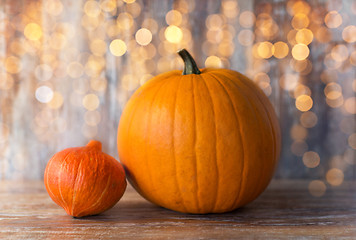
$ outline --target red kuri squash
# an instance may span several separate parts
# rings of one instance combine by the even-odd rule
[[[84,147],[69,148],[55,154],[49,161],[45,170],[44,179],[45,187],[52,200],[65,209],[68,214],[74,217],[80,217],[98,214],[107,210],[115,205],[123,195],[126,188],[126,181],[124,169],[120,163],[112,157],[106,154],[101,151],[101,142],[92,140]]]

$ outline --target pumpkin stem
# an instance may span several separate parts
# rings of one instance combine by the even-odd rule
[[[85,146],[87,147],[94,148],[99,151],[103,150],[102,149],[102,145],[100,141],[93,140],[89,140],[91,141]]]
[[[201,74],[201,72],[197,66],[196,63],[193,58],[190,54],[186,49],[182,49],[178,51],[179,56],[180,55],[184,62],[184,69],[182,74],[184,75],[193,74]]]

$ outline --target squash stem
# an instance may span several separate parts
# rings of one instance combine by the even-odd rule
[[[201,72],[197,66],[196,63],[193,58],[190,54],[186,49],[182,49],[178,51],[179,56],[180,55],[184,62],[184,69],[182,75],[195,74],[201,74]]]

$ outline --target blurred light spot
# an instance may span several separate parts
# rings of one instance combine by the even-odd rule
[[[334,82],[330,83],[328,83],[324,89],[324,93],[327,98],[333,100],[337,99],[342,96],[342,89],[340,85]]]
[[[101,11],[99,3],[96,1],[91,0],[87,0],[84,5],[84,10],[85,14],[86,14],[91,17],[96,17],[100,15]]]
[[[254,33],[250,30],[248,29],[244,29],[240,31],[238,35],[238,39],[239,43],[243,46],[251,46],[253,44],[255,37]]]
[[[301,13],[296,14],[292,19],[292,21],[291,23],[294,29],[301,29],[306,28],[309,24],[309,19],[306,14]]]
[[[344,179],[344,174],[341,170],[336,168],[331,168],[333,169],[328,170],[326,174],[326,179],[329,184],[333,186],[337,186],[341,185]]]
[[[35,92],[35,96],[38,101],[42,103],[47,103],[51,101],[53,97],[53,91],[50,87],[46,86],[40,86],[42,87],[38,87]]]
[[[293,125],[290,131],[291,138],[294,140],[298,140],[300,141],[304,140],[308,136],[308,132],[307,129],[300,125],[296,124],[294,125]]]
[[[306,142],[305,141],[301,141],[297,140],[298,141],[294,141],[291,146],[291,151],[294,155],[299,156],[303,156],[304,153],[308,150],[308,146]]]
[[[206,20],[206,25],[209,30],[220,30],[222,27],[224,23],[223,18],[218,14],[212,14],[208,16]]]
[[[97,111],[87,111],[84,115],[84,119],[86,124],[90,126],[95,126],[99,124],[101,120],[101,116],[99,112]]]
[[[63,98],[62,94],[58,92],[54,92],[53,95],[52,99],[47,103],[48,106],[53,109],[57,109],[61,107],[63,104]]]
[[[106,12],[110,12],[114,11],[117,7],[117,1],[115,0],[103,0],[100,5],[101,9]]]
[[[281,41],[274,43],[272,49],[273,54],[276,58],[281,59],[287,56],[289,51],[289,48],[287,44]]]
[[[116,21],[118,27],[123,30],[128,30],[132,27],[134,23],[134,19],[133,19],[132,15],[126,12],[122,12],[124,13],[120,13],[117,18]]]
[[[310,182],[308,186],[308,189],[311,195],[315,197],[320,197],[324,195],[326,191],[326,186],[324,182],[319,180],[314,180]]]
[[[222,2],[222,11],[224,15],[228,18],[232,19],[236,17],[237,17],[239,10],[238,6],[238,2],[234,0],[226,0]]]
[[[36,23],[30,23],[26,25],[24,30],[24,34],[27,39],[35,41],[40,39],[42,36],[43,35],[41,27]]]
[[[122,0],[128,4],[134,3],[136,0]]]
[[[131,14],[132,17],[135,18],[139,16],[140,16],[141,10],[141,5],[139,3],[135,2],[134,3],[128,4],[126,7],[126,11]]]
[[[125,54],[127,50],[127,46],[126,46],[125,42],[120,39],[114,39],[110,44],[109,48],[111,53],[115,56],[121,56]]]
[[[310,128],[314,127],[317,123],[318,119],[316,114],[314,112],[308,111],[307,112],[303,112],[300,117],[300,122],[302,126],[306,128]]]
[[[313,105],[313,101],[311,97],[307,95],[301,95],[297,97],[296,102],[295,104],[297,109],[304,112],[309,110],[311,109]]]
[[[152,34],[149,30],[145,28],[142,28],[138,30],[135,35],[135,40],[136,38],[137,43],[143,46],[145,46],[149,44],[152,40]]]
[[[287,9],[288,13],[292,16],[297,14],[300,13],[307,15],[310,12],[311,8],[309,4],[307,2],[303,1],[288,1],[287,4]]]
[[[245,28],[250,28],[254,25],[256,18],[253,12],[249,11],[244,11],[240,13],[239,21],[240,25]]]
[[[279,83],[282,89],[289,91],[295,89],[299,81],[299,77],[298,74],[294,74],[288,73],[283,75],[282,75],[279,81]]]
[[[63,5],[61,1],[59,0],[47,0],[43,2],[44,7],[42,8],[51,15],[54,16],[58,16],[62,13],[63,9]]]
[[[67,69],[67,73],[70,77],[74,78],[78,78],[82,76],[84,72],[83,65],[81,63],[77,62],[70,62],[72,63],[68,64]]]
[[[267,59],[271,57],[273,53],[272,54],[272,50],[273,44],[267,41],[263,42],[260,42],[258,45],[257,49],[258,55],[262,58],[263,58]]]
[[[306,59],[309,55],[309,49],[307,45],[298,43],[300,44],[296,44],[292,49],[292,55],[294,59],[298,60],[302,60]]]
[[[22,65],[20,59],[14,56],[10,56],[6,58],[5,61],[4,66],[5,64],[5,68],[8,73],[15,74],[20,72],[22,68]]]
[[[90,49],[93,54],[97,56],[102,56],[106,53],[107,49],[107,46],[105,41],[101,39],[97,38],[90,42]]]
[[[206,59],[205,63],[205,67],[208,68],[221,68],[222,66],[222,62],[220,58],[216,56],[210,56]]]
[[[347,112],[351,114],[356,114],[356,97],[350,97],[345,100],[344,107],[346,111]]]
[[[86,95],[85,95],[82,101],[83,106],[87,109],[87,110],[92,111],[98,108],[100,103],[98,96],[94,94],[88,94]]]
[[[183,34],[182,30],[178,27],[174,25],[172,25],[167,27],[164,33],[165,37],[166,38],[168,42],[173,43],[177,43],[181,42],[182,38],[183,38]]]
[[[101,92],[105,91],[105,90],[107,86],[107,80],[104,78],[94,78],[90,80],[90,85],[92,89],[96,91]]]
[[[331,11],[327,13],[324,19],[325,23],[328,28],[335,28],[339,27],[342,23],[342,18],[340,14],[336,11]]]
[[[182,22],[182,14],[178,11],[176,10],[172,10],[168,12],[167,13],[165,17],[166,23],[169,25],[174,25],[179,26]]]
[[[320,163],[320,158],[318,153],[311,151],[307,151],[309,152],[305,152],[303,156],[303,162],[305,166],[309,168],[313,168],[317,167]]]
[[[319,27],[316,31],[315,33],[314,31],[315,38],[321,43],[327,43],[331,40],[332,36],[330,30],[328,28],[324,27]]]
[[[307,45],[311,43],[313,40],[313,32],[311,30],[304,28],[299,30],[298,30],[295,37],[296,38],[296,42],[299,43]]]
[[[311,92],[310,88],[302,84],[298,84],[293,91],[293,96],[295,99],[302,95],[304,95],[311,96]]]
[[[346,46],[342,44],[337,44],[339,45],[334,46],[331,51],[331,56],[335,61],[339,61],[340,62],[344,61],[348,58],[349,54],[348,50]]]
[[[345,27],[342,32],[342,36],[344,40],[345,41],[349,43],[351,43],[356,42],[356,26],[352,25],[348,25],[350,26]]]
[[[138,86],[139,88],[139,79],[134,77],[132,74],[127,74],[122,77],[121,84],[122,88],[128,91],[130,91],[135,90]]]

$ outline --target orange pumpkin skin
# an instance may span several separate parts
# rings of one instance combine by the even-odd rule
[[[124,170],[122,166],[117,160],[101,151],[101,142],[92,140],[84,147],[69,148],[55,154],[49,161],[46,167],[44,175],[44,181],[46,189],[52,200],[65,209],[68,214],[74,217],[80,217],[99,214],[113,207],[120,199],[123,195],[127,185]]]
[[[172,210],[188,213],[219,213],[231,211],[252,201],[262,193],[272,178],[279,157],[281,137],[278,121],[272,105],[262,91],[248,78],[237,72],[225,69],[203,69],[200,74],[182,75],[182,71],[173,71],[156,76],[137,90],[129,100],[121,116],[118,131],[118,148],[120,160],[123,164],[129,181],[140,194],[151,202]]]

